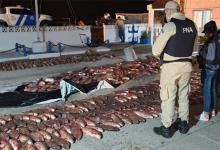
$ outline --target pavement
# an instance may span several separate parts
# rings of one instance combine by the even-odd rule
[[[194,118],[202,112],[202,104],[195,104],[190,106],[190,129],[188,133],[184,135],[181,134],[177,131],[171,139],[166,139],[161,136],[156,135],[153,131],[153,127],[161,125],[160,118],[153,119],[147,120],[147,122],[134,125],[127,125],[118,132],[104,132],[102,140],[95,139],[87,136],[84,136],[82,140],[78,141],[72,145],[71,150],[220,150],[220,113],[218,113],[216,117],[212,118],[209,122],[199,122]],[[121,56],[122,52],[118,50],[118,56],[114,58],[109,59],[105,59],[95,62],[87,63],[83,62],[75,65],[70,64],[39,68],[21,70],[17,71],[4,72],[0,72],[0,89],[9,88],[19,85],[23,82],[27,82],[31,80],[36,79],[40,77],[50,76],[71,70],[78,70],[86,66],[90,67],[95,66],[116,63],[124,60],[124,56]],[[118,89],[125,89],[134,86],[144,85],[152,80],[158,79],[158,74],[149,78],[144,77],[140,79],[130,81],[124,85],[123,85]],[[1,108],[0,113],[1,115],[9,113],[20,113],[28,110],[37,108],[42,107],[46,107],[47,105],[42,106],[38,106],[34,105],[34,106],[18,108]],[[139,56],[144,53],[141,53],[146,51],[142,49],[147,47],[140,47],[136,46],[138,52],[140,48]],[[114,49],[122,49],[128,45],[115,45]],[[103,94],[107,94],[112,91],[108,91],[106,92],[100,92]]]

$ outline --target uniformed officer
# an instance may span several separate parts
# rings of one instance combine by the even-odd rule
[[[192,53],[195,46],[197,34],[197,30],[194,23],[189,19],[186,18],[184,14],[180,12],[180,9],[178,3],[174,1],[168,1],[165,6],[165,11],[167,23],[163,26],[163,31],[156,40],[152,48],[153,55],[161,60],[160,86],[161,109],[162,109],[161,118],[162,126],[154,128],[154,132],[159,135],[161,135],[166,138],[172,137],[172,132],[171,128],[172,124],[177,120],[174,119],[175,111],[175,101],[178,100],[179,107],[178,112],[178,119],[177,126],[180,133],[184,134],[188,132],[189,106],[189,102],[188,97],[190,90],[190,80],[192,69]]]

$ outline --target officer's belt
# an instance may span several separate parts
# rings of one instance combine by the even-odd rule
[[[162,64],[176,62],[192,62],[192,59],[186,58],[182,58],[184,59],[180,59],[168,61],[163,60],[162,63]]]

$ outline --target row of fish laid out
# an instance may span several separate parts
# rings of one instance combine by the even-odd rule
[[[89,68],[85,68],[79,71],[75,72],[70,71],[70,72],[60,74],[60,75],[54,77],[48,78],[42,78],[40,79],[26,84],[24,91],[31,92],[44,92],[51,91],[59,89],[59,84],[61,79],[67,79],[72,82],[78,84],[87,84],[98,81],[105,80],[112,84],[119,85],[124,83],[130,80],[147,75],[151,75],[157,73],[158,73],[159,68],[159,64],[158,60],[152,57],[148,57],[144,60],[139,60],[131,62],[123,62],[111,65]]]
[[[25,69],[31,68],[42,67],[52,66],[61,64],[76,63],[82,62],[85,61],[95,61],[99,60],[104,57],[110,58],[114,56],[113,55],[107,54],[100,54],[96,53],[95,55],[89,55],[67,56],[63,56],[52,58],[35,59],[31,60],[18,60],[14,61],[2,62],[0,64],[0,71],[9,71]]]

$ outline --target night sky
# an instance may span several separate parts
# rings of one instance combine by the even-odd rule
[[[80,19],[90,21],[97,19],[103,16],[104,13],[109,12],[113,18],[115,17],[114,13],[146,13],[147,11],[147,4],[151,3],[155,0],[38,0],[40,13],[43,13],[51,15],[55,17],[67,17],[74,18],[74,17],[78,20]],[[33,11],[34,7],[34,0],[4,0],[0,0],[0,2],[2,1],[2,5],[3,7],[9,5],[22,5],[22,6],[31,8]],[[71,8],[72,5],[72,10]]]

